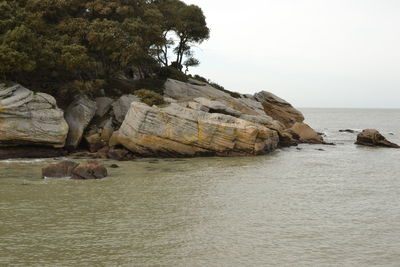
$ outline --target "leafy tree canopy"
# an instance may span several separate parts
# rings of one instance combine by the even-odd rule
[[[25,85],[31,88],[48,92],[58,96],[69,95],[79,92],[98,94],[102,89],[112,86],[112,80],[118,77],[139,78],[154,77],[161,67],[173,66],[181,71],[183,64],[187,67],[197,65],[198,61],[193,58],[192,46],[209,38],[209,30],[202,10],[194,5],[188,5],[179,0],[28,0],[9,0],[0,2],[0,79],[11,80]],[[170,60],[170,52],[175,52],[175,60]]]

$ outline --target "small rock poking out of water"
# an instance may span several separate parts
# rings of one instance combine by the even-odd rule
[[[79,164],[72,161],[62,161],[58,163],[50,164],[42,168],[42,178],[68,178],[85,180],[92,179],[99,179],[104,178],[108,176],[107,170],[104,165],[95,160],[88,160]]]
[[[357,136],[357,140],[355,144],[367,146],[377,146],[393,148],[400,148],[400,146],[396,144],[389,141],[375,129],[365,129]]]
[[[356,133],[357,131],[350,129],[345,129],[343,130],[339,130],[339,132],[352,133]]]
[[[111,163],[110,168],[118,168],[120,167],[116,164],[112,164]]]

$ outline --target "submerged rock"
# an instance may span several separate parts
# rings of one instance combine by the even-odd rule
[[[100,179],[104,178],[108,176],[107,170],[104,165],[95,160],[88,160],[82,163],[81,163],[72,170],[72,179],[81,179],[85,180],[90,179]]]
[[[87,127],[94,116],[97,108],[96,102],[91,100],[85,95],[81,95],[74,100],[68,107],[66,111],[65,118],[69,126],[69,130],[66,144],[67,148],[71,148],[73,149],[77,148],[81,141],[84,132]]]
[[[51,164],[50,164],[42,168],[42,177],[45,178],[71,178],[73,169],[80,165],[76,163],[71,161],[60,161],[62,162]]]
[[[344,133],[342,132],[349,133],[356,133],[357,131],[350,129],[343,129],[338,131],[340,132]]]
[[[298,110],[294,108],[291,104],[284,100],[269,92],[263,91],[254,95],[255,97],[262,105],[266,114],[270,116],[274,119],[284,124],[288,128],[292,127],[294,123],[298,122],[300,123],[304,121],[304,117],[302,113]]]
[[[356,143],[355,144],[367,146],[377,146],[393,148],[400,148],[400,146],[396,144],[389,141],[375,129],[365,129],[360,133],[358,134]]]
[[[108,176],[107,170],[104,165],[95,160],[88,160],[79,164],[72,161],[62,161],[58,163],[50,164],[42,168],[42,178],[61,178],[84,179],[99,179],[104,178]]]
[[[0,83],[0,146],[31,145],[50,146],[56,148],[60,148],[64,146],[68,131],[68,126],[64,118],[63,111],[57,107],[55,99],[50,95],[42,93],[35,93],[20,85],[6,86]]]
[[[222,114],[214,113],[207,113],[202,111],[189,109],[176,104],[172,104],[165,108],[160,108],[150,107],[142,103],[133,102],[131,107],[119,131],[115,132],[112,138],[112,145],[120,144],[135,153],[143,155],[154,156],[185,156],[208,155],[233,156],[234,155],[254,155],[263,154],[272,151],[277,148],[279,138],[277,132],[260,125],[245,120]]]

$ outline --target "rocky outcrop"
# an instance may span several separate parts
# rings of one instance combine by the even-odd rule
[[[292,127],[294,123],[298,122],[300,123],[304,121],[304,117],[303,114],[286,101],[269,92],[262,91],[262,92],[255,94],[255,97],[262,105],[266,114],[270,116],[274,119],[284,124],[288,128]]]
[[[42,168],[42,178],[61,178],[84,179],[99,179],[104,178],[108,176],[107,170],[104,165],[95,160],[88,160],[79,164],[71,161],[63,161],[58,163],[50,164]]]
[[[238,155],[254,155],[263,154],[272,151],[277,147],[279,140],[277,132],[261,125],[227,115],[216,113],[207,113],[203,111],[189,109],[176,104],[172,104],[165,108],[158,108],[150,107],[144,104],[133,102],[131,107],[120,129],[114,133],[111,141],[111,145],[115,145],[120,144],[137,154],[152,156],[186,156],[209,155],[229,156]]]
[[[50,95],[42,93],[35,93],[20,85],[7,86],[4,84],[0,84],[0,146],[30,145],[51,146],[49,147],[59,148],[64,146],[68,131],[68,126],[63,115],[63,111],[58,108],[55,99]]]
[[[387,140],[384,136],[374,129],[365,129],[360,133],[358,134],[356,143],[355,144],[367,146],[377,146],[393,148],[400,148],[400,146]]]
[[[133,95],[124,95],[122,96],[112,104],[114,115],[117,122],[121,123],[123,122],[128,111],[130,107],[132,102],[140,102],[140,99],[137,97]]]
[[[97,108],[96,102],[92,101],[86,95],[81,95],[74,100],[68,107],[66,111],[65,118],[69,126],[69,130],[66,144],[66,148],[73,149],[77,148],[81,141],[84,132],[87,127],[94,116]]]
[[[296,139],[302,143],[319,144],[324,144],[324,142],[322,136],[320,135],[308,125],[304,123],[295,122],[293,125],[289,130],[289,131],[294,137]]]
[[[187,83],[171,79],[168,79],[164,85],[164,94],[166,97],[174,99],[180,101],[192,101],[197,98],[204,98],[219,102],[230,108],[240,112],[244,114],[251,115],[258,115],[265,114],[262,109],[262,105],[255,100],[249,98],[243,97],[239,98],[235,98],[223,91],[217,89],[208,84],[202,82],[194,83]],[[257,105],[260,109],[255,108]]]

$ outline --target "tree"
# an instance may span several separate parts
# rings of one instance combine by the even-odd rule
[[[158,61],[165,66],[169,66],[168,55],[168,51],[173,45],[177,44],[173,50],[176,55],[176,60],[170,65],[182,71],[184,56],[189,58],[193,57],[192,47],[196,44],[200,44],[201,43],[209,38],[210,31],[207,25],[205,17],[202,11],[198,6],[192,5],[188,5],[178,0],[161,0],[156,2],[157,6],[164,17],[163,32],[164,41],[163,46],[158,47]],[[173,40],[175,36],[177,40]]]

